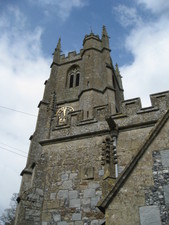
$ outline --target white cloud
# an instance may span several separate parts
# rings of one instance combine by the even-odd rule
[[[49,59],[44,58],[41,51],[41,40],[42,30],[39,26],[32,30],[28,29],[26,18],[17,7],[8,7],[0,17],[0,34],[1,32],[0,41],[0,88],[0,105],[10,108],[16,109],[37,115],[37,106],[42,97],[43,89],[43,83],[49,74]],[[4,194],[0,196],[0,211],[3,208],[8,206],[12,193],[19,191],[20,181],[20,171],[24,168],[26,159],[11,153],[1,148],[6,148],[20,154],[23,154],[2,144],[3,143],[20,149],[27,152],[29,147],[29,136],[33,133],[36,119],[36,117],[32,117],[12,111],[9,111],[3,108],[0,108],[0,114],[1,118],[0,123],[0,150],[1,154],[0,161],[0,179],[4,181],[0,188],[0,192]]]
[[[119,4],[118,6],[113,8],[117,13],[118,19],[121,19],[118,21],[122,24],[121,25],[125,27],[134,25],[138,25],[143,22],[142,21],[141,17],[137,14],[137,12],[136,8],[130,7],[130,8],[125,5],[123,5]]]
[[[47,16],[51,15],[51,12],[56,14],[57,15],[64,21],[68,18],[70,14],[74,7],[75,8],[80,8],[86,5],[87,3],[87,1],[85,0],[56,0],[58,1],[52,0],[38,0],[36,1],[30,0],[32,3],[43,7]]]
[[[143,5],[148,9],[152,11],[154,13],[169,12],[169,1],[167,0],[137,0],[138,3]]]
[[[156,92],[160,92],[168,90],[169,78],[169,65],[168,61],[169,53],[169,18],[166,16],[162,16],[152,23],[146,23],[141,26],[135,26],[130,32],[126,40],[126,49],[133,55],[134,59],[131,65],[126,65],[121,68],[121,74],[123,75],[123,79],[124,89],[126,90],[125,95],[126,98],[134,98],[133,93],[139,97],[141,97],[144,106],[150,105],[148,95]]]

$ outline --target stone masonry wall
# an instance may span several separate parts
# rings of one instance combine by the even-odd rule
[[[47,161],[46,168],[42,168],[46,174],[44,201],[42,215],[42,219],[43,225],[50,225],[54,224],[63,225],[98,225],[102,224],[104,220],[104,215],[96,207],[96,206],[102,195],[102,180],[104,173],[100,158],[101,156],[101,149],[102,137],[93,137],[93,138],[77,140],[49,145],[43,146],[43,153]]]
[[[167,225],[169,221],[168,220],[169,193],[169,183],[168,185],[169,177],[169,159],[168,161],[169,147],[168,137],[169,129],[169,120],[166,123],[144,154],[133,171],[130,175],[127,180],[121,188],[118,193],[113,199],[106,211],[106,225],[122,225],[126,224],[135,225],[147,225],[151,224],[156,225]],[[126,150],[128,149],[126,146]]]
[[[166,150],[157,151],[153,151],[152,156],[153,154],[153,175],[154,185],[147,189],[145,197],[146,197],[146,205],[149,206],[158,206],[159,210],[160,210],[161,224],[164,225],[168,225],[169,223],[169,149],[164,149]]]

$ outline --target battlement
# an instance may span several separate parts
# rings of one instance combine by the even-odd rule
[[[166,112],[169,106],[169,91],[165,91],[167,92],[163,92],[150,95],[151,102],[151,106],[143,108],[142,107],[140,98],[136,98],[123,101],[122,100],[121,108],[121,112],[117,114],[115,114],[111,116],[115,121],[121,129],[128,129],[134,127],[146,127],[151,126],[156,123],[161,116],[162,115]]]
[[[142,106],[140,98],[136,98],[122,101],[121,108],[121,112],[126,115],[133,115],[139,113],[146,113],[148,112],[160,110],[161,111],[166,110],[169,106],[169,91],[164,92],[152,94],[150,95],[151,105],[152,106],[148,107],[142,108]]]
[[[151,126],[156,123],[161,116],[166,111],[169,106],[169,91],[164,92],[150,95],[151,103],[152,101],[152,106],[144,108],[142,108],[140,98],[136,98],[123,101],[121,107],[121,112],[111,115],[111,117],[118,125],[122,129],[128,129],[128,128],[132,129],[138,127],[147,126]],[[87,133],[104,130],[109,130],[105,118],[108,114],[110,117],[110,107],[108,103],[107,105],[103,105],[95,107],[92,110],[90,117],[86,117],[86,113],[82,110],[73,111],[69,113],[67,119],[63,124],[59,124],[57,116],[53,118],[51,129],[51,138],[55,138],[61,136],[69,137],[71,135],[83,135]]]
[[[72,61],[81,60],[81,57],[83,50],[82,48],[78,54],[76,51],[69,52],[67,55],[67,56],[64,54],[60,55],[60,64],[62,64],[67,63]]]
[[[169,91],[166,91],[164,92],[152,94],[150,96],[151,102],[153,107],[157,107],[163,109],[163,108],[165,109],[169,107]]]
[[[82,48],[78,54],[76,51],[73,51],[69,52],[67,56],[65,54],[61,54],[60,56],[61,48],[61,39],[59,39],[57,46],[53,55],[54,55],[53,62],[51,66],[56,63],[56,64],[60,65],[71,62],[77,61],[82,59],[84,53],[88,50],[94,50],[102,52],[104,48],[110,51],[109,46],[109,42],[106,29],[103,27],[102,35],[102,39],[100,39],[99,35],[95,35],[92,31],[89,35],[85,35],[83,42],[83,50]]]
[[[96,131],[98,132],[102,132],[102,130],[107,130],[108,133],[109,129],[106,121],[105,120],[105,115],[109,114],[109,105],[101,105],[103,106],[94,107],[90,116],[91,117],[87,117],[83,110],[71,111],[68,115],[65,122],[63,123],[59,123],[57,115],[55,115],[52,121],[51,132],[51,138],[61,137],[66,136],[64,137],[68,137],[71,135],[81,135],[89,133],[89,134]]]

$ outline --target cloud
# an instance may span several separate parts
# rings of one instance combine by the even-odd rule
[[[169,20],[168,16],[161,15],[155,20],[150,22],[144,23],[140,26],[136,25],[130,30],[129,34],[126,38],[125,46],[127,51],[132,54],[134,59],[131,65],[125,65],[120,68],[123,78],[124,90],[126,90],[125,95],[126,98],[134,98],[133,93],[142,98],[143,105],[146,106],[150,105],[148,95],[155,92],[159,92],[166,91],[168,88],[169,78],[168,74],[169,70],[169,65],[168,61],[169,53]]]
[[[141,17],[137,14],[137,12],[136,8],[130,7],[130,8],[125,5],[123,5],[119,4],[118,6],[113,8],[113,12],[115,9],[118,19],[122,26],[126,27],[136,25],[140,25],[138,24],[142,23],[142,21]]]
[[[52,0],[38,0],[36,1],[30,0],[32,3],[37,5],[43,7],[46,15],[50,16],[51,14],[51,12],[56,14],[64,21],[68,18],[70,14],[74,7],[75,8],[80,8],[86,5],[87,3],[87,1],[85,0],[56,0],[58,1]]]
[[[19,8],[8,6],[0,16],[0,34],[1,32],[0,41],[0,88],[0,105],[3,106],[34,114],[37,115],[37,106],[42,97],[43,89],[43,84],[49,73],[49,59],[44,58],[41,49],[41,36],[43,31],[41,27],[36,27],[32,30],[29,30],[29,25],[25,16],[20,12]],[[9,201],[13,192],[18,192],[20,184],[20,171],[24,168],[26,159],[15,154],[11,153],[2,148],[10,150],[23,155],[15,149],[11,149],[7,146],[3,146],[2,142],[10,146],[16,147],[26,152],[28,151],[29,143],[28,137],[33,133],[36,120],[36,117],[26,116],[26,115],[0,108],[0,114],[1,118],[0,125],[0,134],[1,138],[0,149],[1,153],[0,162],[0,179],[4,181],[2,186],[1,184],[0,192],[4,194],[0,196],[0,211],[4,207],[8,207]],[[26,145],[28,149],[24,149]]]
[[[141,4],[146,8],[150,10],[154,13],[158,13],[167,12],[168,14],[169,10],[169,1],[165,0],[137,0],[137,3],[140,4]]]

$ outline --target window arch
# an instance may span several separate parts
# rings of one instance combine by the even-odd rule
[[[74,66],[70,68],[68,72],[67,81],[67,87],[69,88],[78,87],[80,83],[80,68],[78,66]]]

